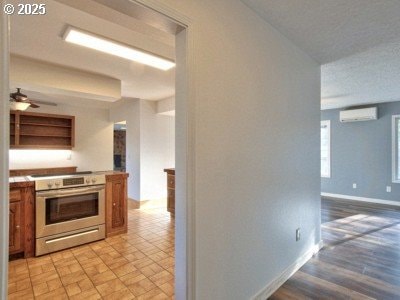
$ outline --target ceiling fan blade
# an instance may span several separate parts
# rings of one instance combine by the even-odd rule
[[[28,102],[30,103],[30,107],[33,108],[39,108],[40,106],[32,102]]]

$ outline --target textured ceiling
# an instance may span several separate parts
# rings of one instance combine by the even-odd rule
[[[400,0],[395,0],[241,0],[252,8],[267,21],[317,61],[321,64],[331,62],[361,52],[378,45],[400,39]]]
[[[326,109],[373,103],[396,101],[400,101],[400,41],[398,42],[383,45],[373,48],[362,53],[345,58],[332,63],[326,64],[321,67],[321,79],[322,93],[321,105],[322,109]]]
[[[122,96],[126,97],[153,100],[163,99],[174,94],[175,86],[175,70],[163,71],[149,67],[110,55],[64,42],[61,37],[67,25],[71,25],[160,55],[174,59],[175,52],[174,45],[174,36],[161,31],[136,20],[102,5],[89,0],[79,2],[86,7],[84,11],[52,0],[44,0],[40,3],[46,3],[47,15],[33,17],[13,15],[11,19],[11,32],[10,37],[11,53],[52,63],[92,72],[109,76],[121,80]],[[18,0],[8,1],[17,4]],[[88,10],[93,10],[93,14],[89,14]]]
[[[400,100],[400,0],[241,0],[248,6],[315,60],[321,64],[321,108],[326,109]]]

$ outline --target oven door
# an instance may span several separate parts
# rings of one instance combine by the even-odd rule
[[[37,192],[36,195],[36,238],[44,237],[97,225],[105,223],[105,189],[104,185],[99,185],[95,186],[78,188],[72,188],[49,191]]]

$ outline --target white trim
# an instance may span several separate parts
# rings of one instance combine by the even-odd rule
[[[392,115],[392,164],[391,162],[392,168],[392,182],[395,183],[400,183],[400,179],[398,179],[396,175],[399,164],[399,163],[396,158],[397,158],[397,150],[398,138],[396,134],[396,119],[399,118],[400,118],[400,115]]]
[[[324,174],[323,175],[321,171],[321,177],[324,178],[331,178],[331,121],[329,120],[322,120],[320,125],[323,126],[323,125],[327,126],[328,130],[328,160],[329,164],[328,173]]]
[[[175,226],[176,230],[175,241],[182,241],[185,248],[175,248],[176,257],[175,272],[175,297],[177,300],[190,299],[195,299],[195,266],[195,163],[195,82],[194,77],[195,69],[194,46],[194,39],[195,25],[190,18],[157,0],[128,0],[134,3],[144,6],[160,13],[184,27],[185,37],[185,61],[179,61],[177,55],[177,65],[176,73],[178,78],[179,69],[184,71],[184,87],[176,87],[176,157],[180,158],[176,163],[176,197]],[[185,274],[185,278],[181,278],[181,274]]]
[[[305,253],[301,256],[292,264],[287,268],[278,276],[261,290],[257,294],[250,299],[254,300],[264,300],[271,296],[275,292],[296,272],[313,256],[318,253],[323,246],[323,242],[322,239],[319,243],[313,246]]]
[[[7,299],[8,271],[8,263],[9,223],[9,180],[8,175],[9,164],[8,160],[9,140],[9,18],[1,10],[0,23],[0,33],[1,37],[0,48],[0,89],[1,93],[0,104],[0,136],[2,137],[0,140],[0,161],[2,162],[0,165],[0,184],[1,188],[0,195],[1,202],[0,207],[0,281],[0,299]],[[5,1],[0,1],[1,9],[4,7]]]
[[[356,201],[372,203],[388,205],[396,206],[400,206],[400,202],[396,201],[380,199],[370,198],[362,197],[347,195],[338,194],[328,193],[321,192],[321,196],[332,198],[344,199],[348,200],[352,200]]]

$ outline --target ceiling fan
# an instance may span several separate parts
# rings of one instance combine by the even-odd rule
[[[29,107],[34,108],[38,108],[39,106],[33,102],[34,101],[29,100],[27,96],[21,93],[21,88],[17,88],[17,92],[11,93],[10,96],[10,106],[12,110],[21,110],[21,111],[25,110]]]

